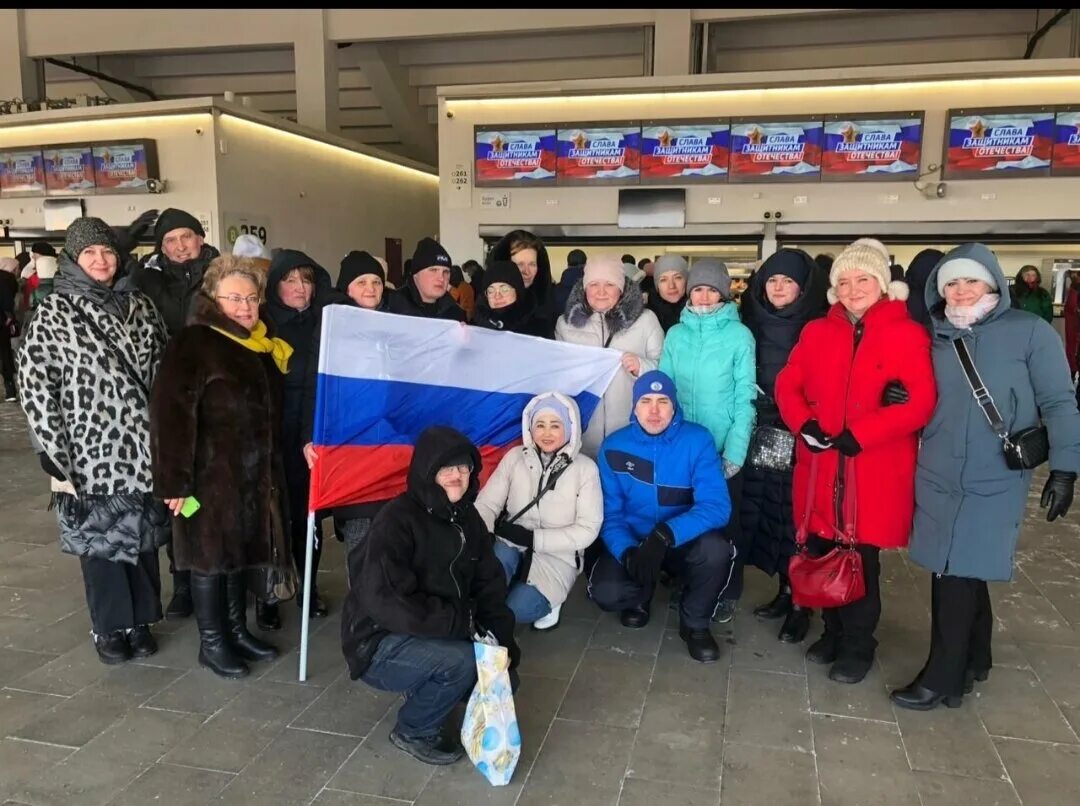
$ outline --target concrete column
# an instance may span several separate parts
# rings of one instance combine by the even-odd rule
[[[24,10],[19,9],[0,9],[0,99],[5,100],[16,98],[35,102],[45,99],[44,77],[43,73],[35,62],[25,56]]]
[[[691,65],[691,11],[687,9],[655,11],[653,67],[653,74],[660,76],[689,75]]]
[[[297,31],[294,46],[297,117],[298,123],[332,133],[339,133],[339,83],[337,45],[327,39],[326,10],[319,9],[306,12],[301,29]]]

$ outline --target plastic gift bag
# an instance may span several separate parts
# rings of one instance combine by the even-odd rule
[[[474,644],[478,681],[469,699],[461,732],[461,741],[471,761],[492,785],[501,786],[509,784],[521,754],[521,738],[516,716],[509,673],[509,657],[507,649],[498,645],[497,640],[489,634],[483,638],[475,637]]]

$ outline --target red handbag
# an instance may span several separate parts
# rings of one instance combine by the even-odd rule
[[[796,534],[797,552],[789,561],[788,573],[794,605],[810,608],[835,608],[861,599],[866,594],[862,558],[856,549],[855,528],[856,506],[854,464],[849,458],[843,458],[847,462],[845,473],[846,486],[843,506],[844,528],[842,532],[832,525],[836,547],[820,557],[810,557],[806,544],[815,495],[818,464],[818,457],[815,453],[811,459],[808,499],[804,515]]]

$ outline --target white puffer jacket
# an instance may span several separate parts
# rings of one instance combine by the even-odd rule
[[[514,522],[534,533],[534,555],[526,582],[539,590],[554,608],[565,601],[581,568],[581,554],[598,536],[603,517],[603,504],[598,468],[592,459],[580,453],[581,443],[580,413],[575,401],[559,393],[550,393],[570,411],[571,423],[569,440],[545,468],[531,435],[530,424],[533,412],[548,394],[537,396],[525,408],[522,419],[524,444],[506,454],[478,496],[475,505],[490,530],[503,510],[510,518],[529,504],[546,484],[552,467],[559,465],[559,456],[571,463],[558,477],[554,487]]]
[[[556,323],[555,336],[557,340],[583,345],[607,347],[636,355],[640,362],[640,374],[657,369],[663,348],[664,332],[654,313],[644,307],[638,284],[626,279],[622,296],[611,311],[603,314],[592,311],[586,301],[583,282],[579,281],[572,291],[564,314]],[[633,387],[636,378],[620,367],[589,421],[582,440],[582,452],[595,459],[605,437],[630,423]]]

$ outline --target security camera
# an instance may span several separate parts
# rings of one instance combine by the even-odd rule
[[[943,182],[936,184],[935,194],[939,198],[943,198],[946,196],[947,188],[947,184]]]
[[[767,210],[764,214],[764,219],[769,220],[772,218],[772,213],[768,211]]]
[[[773,214],[776,220],[780,220],[782,217],[782,213],[781,211],[777,211]]]
[[[196,135],[202,135],[204,130],[201,126],[197,127],[196,127],[194,131]]]
[[[146,183],[147,191],[152,194],[159,194],[165,192],[166,188],[166,180],[161,179],[149,178]]]
[[[446,115],[447,119],[453,119],[454,117],[454,112],[451,110],[447,110]]]

